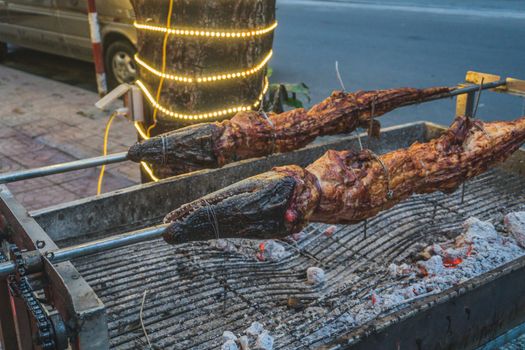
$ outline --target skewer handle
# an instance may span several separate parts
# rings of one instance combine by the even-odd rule
[[[2,184],[24,180],[39,177],[62,173],[77,170],[110,164],[122,162],[127,160],[127,152],[122,152],[109,155],[84,159],[37,168],[10,172],[0,174],[0,184]]]
[[[507,82],[505,78],[494,82],[484,83],[480,85],[474,85],[456,89],[451,92],[450,93],[451,96],[455,96],[471,92],[476,92],[480,90],[484,90],[494,88],[501,86],[506,85]]]
[[[161,237],[168,224],[162,224],[139,230],[132,231],[88,242],[60,249],[50,252],[44,253],[45,257],[52,263],[58,263],[89,255],[106,251],[118,248],[132,244],[152,240]],[[0,280],[4,279],[9,275],[15,272],[15,264],[11,261],[0,263]],[[31,265],[27,268],[31,269]]]

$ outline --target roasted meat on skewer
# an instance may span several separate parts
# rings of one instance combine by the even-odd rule
[[[156,164],[166,164],[177,170],[191,170],[205,168],[217,168],[234,161],[294,150],[304,147],[318,136],[351,132],[358,127],[371,128],[372,134],[377,134],[380,125],[376,122],[370,124],[370,115],[374,104],[374,116],[380,116],[401,106],[417,103],[435,97],[446,95],[454,89],[446,87],[435,87],[424,89],[405,88],[370,91],[359,91],[355,93],[335,92],[329,97],[309,110],[299,108],[278,114],[253,111],[238,112],[231,120],[193,125],[145,140],[132,146],[128,153],[128,159],[135,161],[144,161]]]
[[[170,243],[179,243],[188,241],[214,239],[212,223],[223,238],[236,237],[261,239],[280,238],[299,231],[309,222],[340,223],[355,223],[374,216],[381,211],[391,207],[415,193],[430,193],[435,191],[452,192],[463,182],[482,173],[492,166],[505,160],[525,142],[525,117],[509,122],[496,122],[486,123],[470,120],[464,117],[457,117],[451,126],[438,138],[426,143],[415,143],[406,149],[400,149],[378,156],[367,150],[359,151],[330,151],[306,168],[293,165],[274,168],[273,170],[244,180],[183,206],[167,215],[165,221],[172,224],[165,230],[164,239]]]

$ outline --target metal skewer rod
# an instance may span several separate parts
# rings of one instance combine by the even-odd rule
[[[77,245],[56,250],[45,254],[47,259],[53,263],[57,263],[88,255],[106,251],[117,248],[136,243],[155,239],[161,236],[168,224],[164,224],[140,230],[125,233]],[[121,162],[127,160],[126,156],[126,152],[105,156],[86,159],[29,170],[0,174],[0,184],[10,182],[41,176],[49,175],[101,165]],[[440,97],[431,98],[427,100],[443,98],[471,92],[473,91],[497,87],[505,84],[504,80],[457,89]],[[4,263],[0,263],[0,279],[4,279],[10,274],[14,273],[16,267],[13,262],[8,262]],[[367,222],[365,219],[364,226],[364,233],[366,239],[367,227]],[[361,142],[359,147],[363,148]]]
[[[0,174],[0,184],[2,184],[61,173],[104,165],[127,161],[126,152],[122,152],[105,156],[102,156],[58,164],[37,168],[11,172]],[[435,100],[447,98],[480,90],[498,87],[506,84],[506,79],[480,85],[474,85],[462,88],[458,88],[452,91],[431,97],[415,102],[409,102],[401,106],[405,106],[427,102]]]
[[[478,85],[474,85],[461,88],[457,88],[452,91],[441,94],[435,95],[416,102],[407,102],[401,106],[407,106],[421,103],[428,102],[440,99],[448,98],[472,92],[476,92],[482,90],[490,89],[505,85],[506,85],[506,79],[502,79],[497,81],[486,83]]]
[[[122,153],[117,153],[106,156],[95,157],[63,163],[36,168],[10,172],[0,174],[0,184],[2,184],[51,175],[61,173],[104,165],[122,162],[127,160],[127,152],[120,152]]]
[[[145,229],[127,232],[125,233],[68,247],[45,253],[46,258],[53,263],[58,263],[85,256],[114,249],[128,245],[155,239],[160,237],[163,233],[168,224],[160,224],[162,225],[153,226]],[[15,264],[11,262],[0,263],[0,280],[15,272]]]

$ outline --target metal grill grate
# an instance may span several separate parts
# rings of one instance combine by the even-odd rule
[[[429,243],[445,239],[458,233],[462,222],[471,215],[498,223],[505,212],[524,208],[525,188],[523,178],[496,169],[467,183],[464,204],[460,203],[460,191],[450,195],[438,194],[415,196],[368,221],[366,238],[362,225],[340,225],[331,238],[322,234],[328,225],[312,224],[306,230],[310,233],[295,245],[286,244],[291,256],[277,263],[257,262],[254,253],[257,242],[237,240],[235,244],[243,246],[242,253],[224,253],[207,242],[171,247],[160,240],[137,244],[102,254],[76,260],[74,264],[106,305],[112,347],[122,349],[143,348],[146,342],[138,319],[142,296],[145,289],[148,293],[144,307],[144,324],[153,345],[159,348],[211,349],[219,346],[222,332],[226,330],[240,333],[253,321],[261,321],[276,339],[276,348],[298,348],[313,347],[333,340],[351,328],[345,320],[368,297],[370,290],[386,286],[392,282],[386,271],[389,263],[403,261]],[[314,287],[305,283],[305,271],[308,266],[321,266],[327,274],[327,280],[322,286]],[[289,309],[286,304],[289,297],[295,297],[308,307],[300,311]],[[385,315],[396,310],[385,310]]]

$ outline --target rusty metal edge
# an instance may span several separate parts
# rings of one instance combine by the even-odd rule
[[[53,265],[44,258],[44,266],[47,276],[53,283],[49,283],[50,295],[53,304],[64,318],[69,328],[78,332],[73,344],[73,349],[100,349],[109,347],[109,336],[106,323],[100,324],[96,327],[92,326],[93,321],[106,317],[105,307],[93,290],[70,262]],[[40,226],[15,199],[6,186],[0,184],[0,212],[5,218],[12,232],[8,238],[20,248],[30,250],[39,250],[43,254],[49,250],[54,250],[58,248],[55,243]],[[41,249],[37,249],[36,240],[45,242],[45,246]],[[31,339],[32,335],[22,335]]]
[[[318,157],[328,149],[341,149],[349,147],[357,147],[357,137],[353,135],[340,137],[336,140],[322,141],[297,151],[268,157],[242,161],[232,164],[220,169],[204,170],[163,180],[159,183],[139,185],[129,188],[108,193],[102,196],[78,200],[33,212],[34,218],[41,223],[50,222],[57,219],[57,216],[68,216],[76,218],[85,224],[89,219],[90,208],[94,208],[96,215],[113,215],[119,208],[112,208],[116,211],[108,210],[114,202],[121,201],[127,205],[131,205],[129,199],[135,196],[141,197],[148,196],[148,192],[152,192],[157,201],[162,201],[158,196],[171,188],[187,188],[189,184],[215,179],[221,175],[229,175],[229,182],[238,181],[237,177],[242,176],[246,177],[276,165],[294,162],[301,164],[307,163]],[[383,132],[383,140],[372,142],[372,148],[401,136],[409,129],[418,137],[410,141],[430,139],[436,137],[444,130],[443,126],[428,122],[418,122],[387,128]],[[520,151],[512,157],[501,167],[514,172],[520,168],[525,168],[523,161],[525,157],[525,151]],[[386,318],[378,320],[379,323],[372,327],[374,334],[388,328],[392,321],[387,322]],[[202,194],[193,192],[192,196],[197,197],[214,190],[213,185],[206,188]],[[105,318],[92,322],[92,327],[100,327],[104,322]],[[430,304],[427,299],[422,299],[419,303],[427,302],[426,307],[438,304],[440,300],[435,300]],[[192,198],[183,195],[175,195],[182,203]],[[78,226],[71,232],[81,235],[81,229],[90,230],[87,228]],[[351,335],[352,343],[362,338]],[[116,225],[117,229],[114,233],[124,229],[122,225]],[[64,238],[63,234],[55,231],[55,236]],[[247,166],[253,168],[247,173],[243,172]],[[343,344],[336,344],[334,348],[340,349]],[[414,315],[402,315],[406,318]],[[76,221],[73,225],[80,225]],[[397,317],[403,317],[400,313]]]

